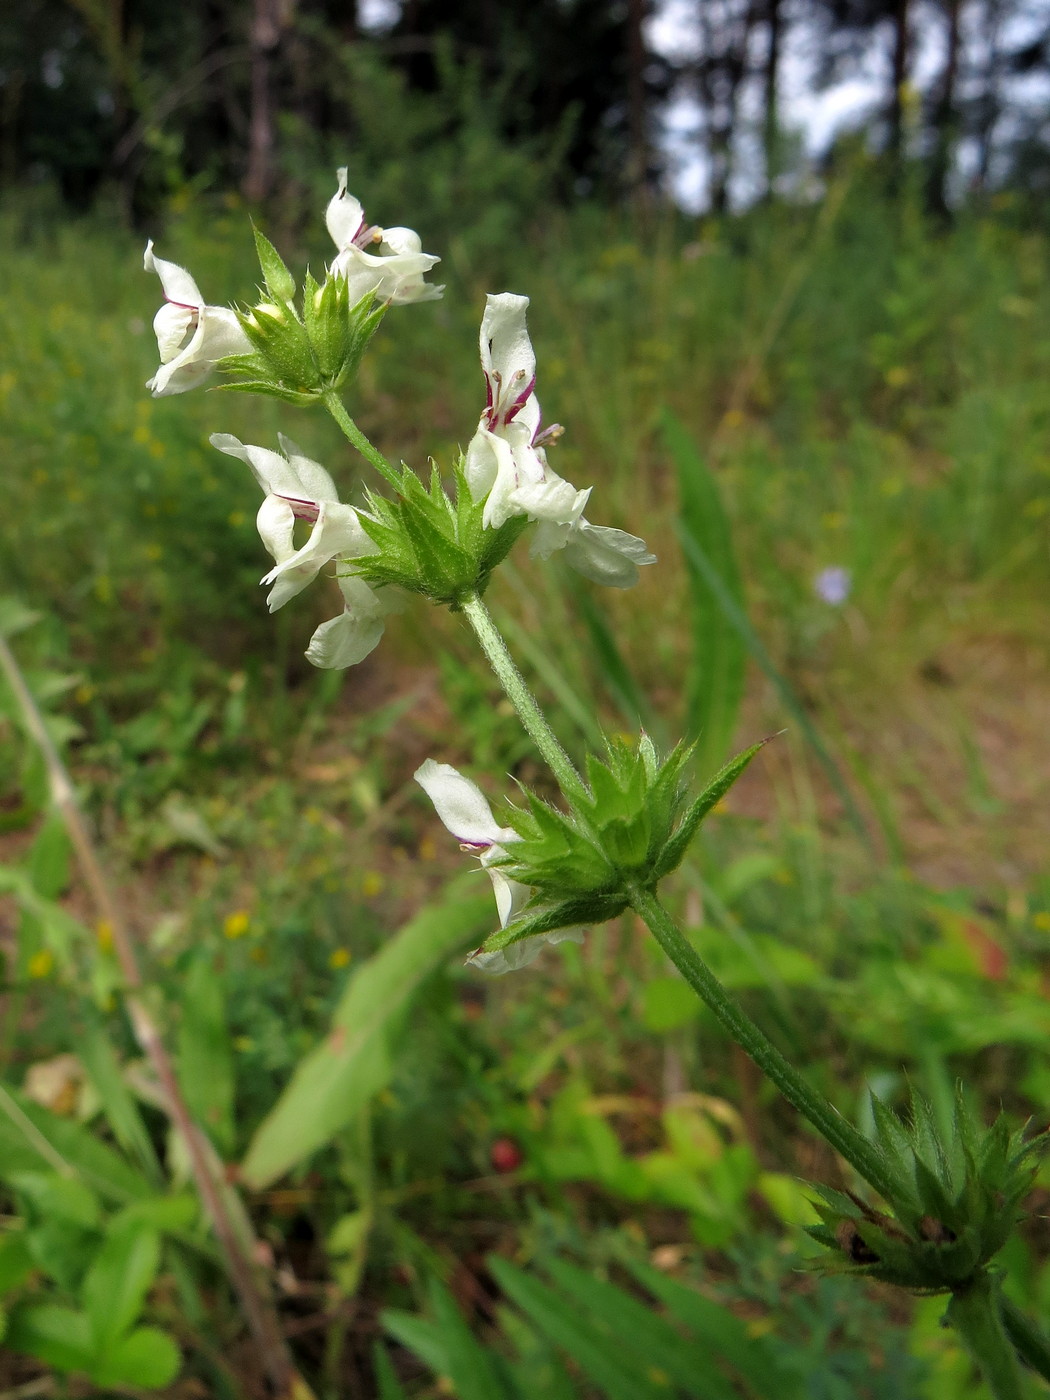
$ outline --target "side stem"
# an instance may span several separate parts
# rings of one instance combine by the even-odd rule
[[[348,414],[341,400],[333,389],[323,396],[325,406],[352,445],[358,450],[391,486],[398,489],[399,483],[397,474],[386,459],[373,445]]]
[[[639,914],[674,965],[736,1043],[741,1046],[784,1096],[887,1202],[893,1203],[901,1197],[901,1187],[881,1152],[838,1113],[828,1100],[812,1087],[740,1007],[686,939],[654,893],[638,886],[630,891],[632,908]]]
[[[143,995],[144,985],[130,930],[96,852],[70,778],[6,639],[0,634],[0,667],[22,711],[27,730],[43,757],[48,774],[53,801],[63,821],[98,912],[111,931],[113,944],[123,975],[125,1003],[136,1040],[156,1073],[170,1118],[184,1140],[197,1190],[211,1221],[247,1323],[257,1343],[263,1365],[278,1397],[308,1394],[302,1391],[275,1311],[256,1278],[255,1269],[238,1236],[209,1160],[209,1146],[193,1119],[180,1088],[172,1061]]]
[[[984,1270],[974,1278],[965,1289],[953,1294],[946,1313],[946,1319],[959,1333],[986,1380],[995,1400],[1024,1400],[1025,1394],[1017,1355],[1004,1330],[998,1281]]]
[[[502,687],[513,705],[523,726],[552,770],[567,797],[586,794],[586,786],[554,733],[516,665],[497,627],[479,595],[474,593],[462,602],[462,612],[472,627],[485,654]]]
[[[1030,1318],[1006,1296],[1000,1294],[999,1309],[1003,1326],[1009,1339],[1024,1362],[1045,1380],[1050,1381],[1050,1340]]]

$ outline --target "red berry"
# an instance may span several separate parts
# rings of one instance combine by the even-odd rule
[[[513,1172],[523,1163],[524,1156],[518,1144],[512,1139],[508,1137],[500,1137],[493,1141],[490,1150],[490,1159],[493,1170],[501,1174]]]

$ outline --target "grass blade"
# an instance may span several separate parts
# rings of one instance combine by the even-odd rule
[[[717,767],[732,739],[743,694],[748,647],[722,603],[723,595],[743,612],[743,586],[733,549],[730,526],[716,482],[687,431],[670,412],[663,416],[663,436],[676,466],[680,503],[679,529],[682,539],[692,541],[696,553],[686,550],[693,641],[692,659],[686,686],[685,737],[699,740],[703,768]]]

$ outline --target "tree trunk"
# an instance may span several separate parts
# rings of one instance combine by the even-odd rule
[[[977,104],[976,134],[978,151],[977,171],[974,180],[975,189],[983,192],[988,186],[993,150],[994,131],[1001,113],[1000,84],[1002,60],[1001,43],[1002,0],[986,0],[985,13],[985,32],[982,50],[987,56],[983,77],[983,89]]]
[[[645,0],[628,0],[627,11],[627,98],[628,120],[628,156],[626,178],[629,199],[638,206],[646,202],[650,164],[644,71],[646,58],[643,24],[645,16]]]
[[[960,0],[947,0],[947,27],[945,63],[931,117],[933,132],[933,146],[927,186],[927,203],[931,212],[943,221],[949,219],[948,188],[958,124],[955,101],[960,43]]]
[[[909,33],[909,0],[895,0],[893,11],[894,37],[892,64],[892,89],[889,107],[889,126],[888,149],[891,165],[891,176],[895,182],[900,177],[904,153],[905,119],[905,86],[908,80],[910,54]]]
[[[261,203],[270,193],[273,181],[274,120],[272,82],[273,57],[279,45],[283,31],[290,21],[294,0],[254,0],[249,42],[250,54],[250,103],[248,160],[242,192],[250,203]]]
[[[765,197],[767,201],[773,197],[775,181],[779,171],[779,143],[778,86],[783,20],[782,0],[768,0],[767,18],[768,44],[763,79],[764,100],[763,113],[763,140],[766,184]]]
[[[716,17],[711,0],[700,0],[699,11],[703,50],[698,72],[698,87],[701,104],[705,111],[708,137],[707,154],[711,164],[710,201],[712,212],[722,215],[728,207],[728,186],[732,172],[733,150],[740,85],[747,73],[750,40],[762,0],[747,0],[745,5],[729,3],[719,7],[720,13]]]

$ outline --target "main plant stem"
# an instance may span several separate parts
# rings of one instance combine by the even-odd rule
[[[462,602],[461,607],[501,685],[514,707],[523,725],[558,780],[563,792],[570,798],[587,792],[584,783],[550,726],[516,665],[498,629],[479,595],[471,594]]]
[[[945,1318],[962,1337],[973,1358],[980,1368],[995,1400],[1024,1400],[1025,1390],[1017,1357],[1003,1324],[998,1280],[983,1270],[964,1289],[953,1294]]]
[[[748,1016],[691,945],[652,890],[638,884],[628,890],[631,907],[641,917],[674,965],[730,1036],[817,1131],[885,1201],[896,1207],[907,1186],[898,1180],[883,1153],[837,1112],[833,1105],[809,1083]],[[997,1282],[984,1271],[951,1299],[946,1318],[959,1332],[998,1400],[1024,1400],[1023,1384],[1013,1343],[1033,1368],[1050,1379],[1050,1343],[1040,1335],[1026,1317],[1001,1298]],[[539,707],[479,595],[473,593],[461,605],[486,656],[526,730],[549,765],[569,800],[587,789]]]
[[[359,451],[395,490],[399,485],[397,474],[383,455],[373,445],[348,414],[341,400],[333,389],[324,394],[323,401],[325,406],[352,445]]]
[[[784,1096],[887,1202],[898,1200],[901,1189],[882,1153],[839,1114],[827,1099],[812,1087],[741,1008],[687,940],[654,893],[640,886],[630,890],[631,903],[675,966],[735,1042],[741,1046]]]
[[[178,1082],[173,1063],[144,997],[144,984],[128,923],[98,857],[68,772],[46,728],[42,716],[5,638],[0,634],[0,666],[22,712],[27,731],[39,749],[47,769],[53,801],[61,817],[101,919],[108,927],[123,976],[125,1005],[138,1044],[156,1073],[169,1117],[185,1143],[193,1178],[225,1259],[227,1270],[271,1385],[280,1398],[309,1395],[296,1374],[274,1307],[257,1279],[255,1267],[239,1237],[210,1158],[210,1145],[193,1119]]]
[[[789,1100],[872,1187],[891,1203],[899,1194],[899,1187],[883,1155],[814,1090],[734,1000],[687,941],[653,892],[639,887],[632,891],[632,904],[683,976],[730,1034]],[[481,598],[474,593],[461,605],[492,667],[523,724],[569,798],[585,790],[581,779],[550,727],[509,652]]]

